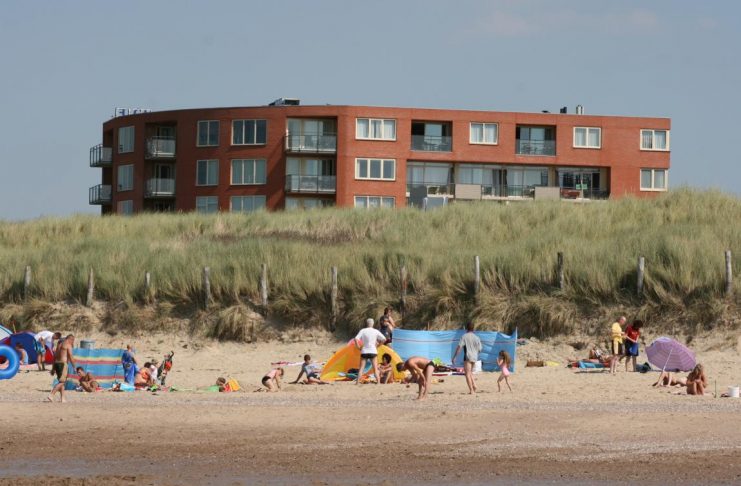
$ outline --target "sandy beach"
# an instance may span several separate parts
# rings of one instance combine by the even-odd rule
[[[141,359],[160,358],[166,351],[175,350],[175,365],[168,383],[185,389],[211,385],[218,376],[234,377],[245,389],[237,393],[157,392],[70,394],[67,405],[43,403],[51,382],[48,373],[28,372],[0,383],[0,485],[61,484],[67,485],[120,484],[182,485],[283,484],[507,484],[634,484],[737,484],[741,479],[741,399],[686,396],[681,389],[652,389],[658,373],[630,373],[576,372],[562,367],[525,368],[526,359],[545,359],[564,363],[569,356],[584,356],[586,351],[573,349],[574,340],[532,341],[518,348],[517,369],[512,378],[513,392],[497,392],[495,372],[478,374],[481,394],[468,396],[463,376],[444,377],[433,384],[427,401],[415,402],[416,386],[335,384],[326,386],[286,385],[278,393],[253,393],[273,360],[298,361],[307,352],[317,360],[326,360],[341,344],[322,334],[307,336],[305,341],[249,344],[222,343],[165,335],[126,339],[101,334],[93,336],[99,347],[119,347],[131,341]],[[692,346],[707,369],[711,392],[741,382],[741,343],[735,335],[694,340]],[[287,367],[288,382],[296,377],[300,367]]]

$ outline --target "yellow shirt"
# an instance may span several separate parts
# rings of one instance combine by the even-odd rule
[[[623,340],[622,339],[622,330],[621,326],[619,322],[615,322],[612,324],[611,331],[611,336],[613,341]]]

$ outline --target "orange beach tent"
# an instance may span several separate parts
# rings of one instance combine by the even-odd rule
[[[350,369],[358,369],[360,362],[360,351],[355,344],[353,339],[344,346],[335,352],[333,356],[329,359],[323,368],[321,375],[321,379],[327,381],[335,381],[348,379],[345,375]],[[378,346],[378,358],[379,364],[382,362],[383,356],[387,354],[391,356],[391,360],[392,368],[395,380],[400,381],[404,378],[405,373],[396,371],[396,363],[403,363],[403,361],[393,349],[384,345]],[[372,368],[368,361],[363,377],[372,374]]]

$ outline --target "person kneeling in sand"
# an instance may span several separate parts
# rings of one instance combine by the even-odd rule
[[[396,367],[397,371],[400,372],[407,370],[415,377],[418,384],[419,390],[417,399],[421,400],[425,399],[429,391],[429,387],[431,383],[432,373],[434,372],[435,366],[434,362],[424,357],[412,356],[403,363],[398,363]]]
[[[85,392],[91,393],[96,391],[98,387],[98,383],[90,372],[86,373],[82,367],[77,367],[76,370],[78,375],[79,387]]]
[[[322,380],[317,372],[314,364],[312,364],[310,355],[306,354],[304,357],[304,362],[302,365],[301,371],[295,381],[291,382],[291,384],[297,384],[300,380],[303,375],[307,376],[304,381],[305,384],[328,384],[330,383]]]
[[[283,368],[277,368],[270,371],[263,377],[261,382],[263,386],[267,387],[267,391],[277,391],[281,389],[281,385],[280,380],[285,373]]]
[[[705,374],[703,364],[698,363],[692,371],[688,375],[686,381],[686,390],[688,395],[704,395],[707,384],[707,379]]]

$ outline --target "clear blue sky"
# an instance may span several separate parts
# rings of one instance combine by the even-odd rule
[[[303,104],[347,104],[522,111],[552,110],[583,104],[588,114],[671,117],[672,123],[670,186],[714,187],[741,195],[741,135],[735,132],[741,113],[741,2],[735,1],[480,0],[268,1],[8,1],[0,5],[0,220],[100,211],[87,203],[88,187],[100,182],[100,170],[88,167],[88,149],[101,141],[101,124],[112,115],[114,107],[145,107],[157,110],[198,107],[262,105],[280,96],[300,97]]]

